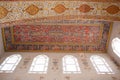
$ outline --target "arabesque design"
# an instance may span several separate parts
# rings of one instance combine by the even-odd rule
[[[116,21],[120,21],[120,2],[115,0],[114,1],[112,0],[101,0],[69,0],[71,1],[66,0],[60,1],[62,0],[53,1],[45,0],[47,1],[41,0],[39,1],[20,1],[16,2],[12,1],[7,2],[3,1],[0,2],[2,7],[0,7],[0,14],[3,16],[0,16],[0,24],[9,24],[22,21],[24,20],[28,20],[37,19],[39,18],[39,20],[46,19],[51,19],[51,18],[55,20],[59,20],[59,16],[62,20],[68,19],[66,20],[70,19],[79,20],[83,19],[88,20],[88,19],[93,20],[99,20]],[[8,14],[10,15],[7,15],[8,11],[5,9],[11,10],[13,11]]]
[[[4,44],[6,52],[7,51],[65,51],[72,52],[70,51],[83,52],[106,52],[107,48],[107,44],[108,42],[111,29],[111,22],[99,21],[85,21],[75,20],[51,21],[52,20],[44,22],[46,21],[39,22],[39,24],[33,25],[16,25],[11,27],[7,27],[2,29],[3,33]],[[58,25],[55,25],[56,24]]]

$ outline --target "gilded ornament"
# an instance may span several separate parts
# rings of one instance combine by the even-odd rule
[[[54,8],[51,9],[60,14],[64,12],[66,12],[64,11],[69,9],[67,8],[65,8],[65,6],[61,4],[59,4]]]
[[[40,9],[36,6],[32,4],[33,5],[31,5],[27,8],[24,10],[31,15],[33,15],[37,14],[39,10],[43,10],[40,8]]]
[[[0,7],[0,19],[1,19],[7,16],[7,15],[9,11],[5,8],[1,6]]]
[[[112,5],[110,6],[105,9],[102,10],[106,10],[109,14],[115,14],[119,12],[120,11],[119,7],[115,5]]]
[[[95,9],[90,7],[90,6],[86,4],[82,4],[79,8],[75,8],[81,12],[85,13],[90,12],[88,11]]]

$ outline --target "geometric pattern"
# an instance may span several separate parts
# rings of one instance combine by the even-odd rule
[[[44,21],[38,24],[30,25],[29,24],[25,25],[15,25],[11,27],[7,26],[9,27],[2,28],[3,34],[4,43],[5,51],[65,51],[72,52],[70,51],[81,52],[106,52],[109,39],[111,28],[111,26],[112,22],[100,21],[96,21],[86,20],[88,21],[73,20],[53,21],[49,20],[51,21]]]
[[[0,10],[0,24],[4,24],[4,26],[8,25],[9,24],[15,24],[15,22],[17,23],[21,21],[32,20],[37,19],[42,20],[47,19],[51,20],[56,20],[60,19],[63,20],[67,19],[66,20],[70,19],[79,20],[83,19],[98,20],[116,21],[120,21],[120,1],[118,0],[69,0],[71,1],[65,0],[61,1],[59,0],[55,1],[55,0],[37,1],[38,0],[33,1],[29,0],[24,2],[25,1],[19,0],[21,1],[13,0],[15,1],[9,0],[9,4],[7,1],[1,1]],[[9,11],[12,10],[12,12]],[[14,5],[11,5],[12,4]]]
[[[25,11],[31,15],[33,15],[37,14],[39,10],[41,10],[43,9],[39,9],[37,6],[33,5],[30,5],[27,9],[26,7]],[[24,10],[23,10],[23,11],[24,11]]]
[[[53,10],[57,13],[59,14],[64,12],[64,11],[68,9],[69,8],[65,8],[65,6],[61,4],[59,4],[54,8],[51,9]]]
[[[95,9],[90,7],[90,6],[86,4],[82,4],[79,8],[75,8],[81,12],[85,13],[90,12],[88,11]]]
[[[0,19],[1,19],[7,16],[7,15],[9,11],[5,8],[1,6],[0,7]]]

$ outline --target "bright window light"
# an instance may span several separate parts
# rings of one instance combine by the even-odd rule
[[[98,74],[114,74],[114,73],[110,67],[104,59],[105,58],[103,58],[100,56],[94,55],[90,57],[90,59]]]
[[[62,60],[63,62],[63,73],[67,74],[66,73],[68,74],[71,73],[81,73],[77,59],[73,56],[69,55],[65,55],[67,56],[64,56]]]
[[[36,57],[35,57],[30,68],[29,73],[39,73],[43,74],[47,73],[48,65],[49,58],[45,55],[40,55]]]
[[[120,57],[120,39],[118,38],[114,38],[112,41],[112,47],[113,51],[116,55]]]
[[[6,58],[2,64],[0,66],[0,73],[4,73],[2,72],[8,73],[12,73],[20,61],[22,57],[20,56],[22,55],[17,54],[13,54],[15,55],[12,55]]]

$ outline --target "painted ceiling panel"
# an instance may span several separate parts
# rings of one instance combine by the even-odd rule
[[[44,21],[41,21],[37,23],[31,24],[14,25],[14,26],[2,28],[3,34],[4,43],[5,51],[65,51],[86,52],[106,52],[107,46],[107,42],[108,44],[111,28],[111,26],[112,22],[100,21],[95,21],[85,20],[87,21],[79,20],[48,20]]]
[[[79,20],[84,19],[99,20],[116,21],[120,21],[120,1],[118,0],[69,0],[71,1],[67,0],[60,1],[52,0],[37,0],[31,1],[33,0],[28,1],[18,0],[20,1],[14,0],[10,0],[6,1],[0,1],[0,24],[6,26],[4,25],[14,24],[19,21],[23,21],[36,19],[43,20],[47,19],[51,20],[55,20],[62,19],[60,20],[68,19],[72,19]]]
[[[31,44],[31,41],[33,45],[34,42],[37,43],[49,44],[54,43],[61,43],[70,44],[70,43],[74,44],[78,43],[83,44],[87,43],[88,45],[88,43],[93,44],[99,43],[101,39],[102,35],[101,37],[103,30],[103,26],[97,25],[34,25],[36,26],[32,25],[33,26],[29,25],[20,25],[18,26],[19,25],[12,27],[12,34],[14,43],[19,44],[23,43],[27,43]]]

